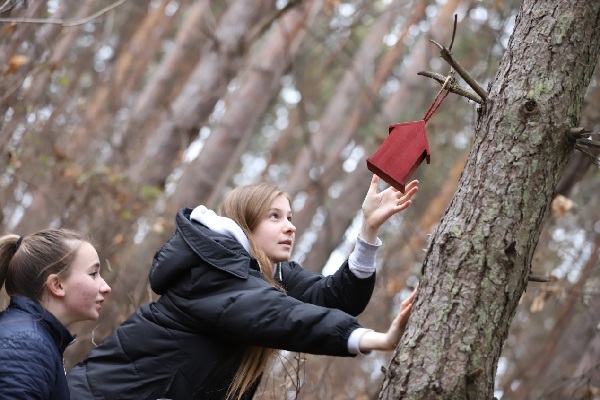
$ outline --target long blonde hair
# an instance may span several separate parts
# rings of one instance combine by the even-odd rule
[[[266,181],[253,184],[240,186],[228,193],[221,205],[220,215],[233,219],[242,229],[249,240],[253,256],[258,262],[262,273],[267,282],[279,290],[284,291],[274,278],[273,267],[273,262],[256,242],[252,232],[265,216],[274,200],[283,195],[290,201],[289,196],[275,185]],[[245,353],[241,364],[236,373],[233,381],[228,390],[226,398],[239,400],[248,389],[253,385],[263,372],[272,356],[276,354],[277,350],[255,346],[251,346]]]

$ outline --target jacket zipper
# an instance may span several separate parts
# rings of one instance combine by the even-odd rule
[[[280,283],[281,281],[282,283],[282,272],[281,263],[277,263],[277,271]]]

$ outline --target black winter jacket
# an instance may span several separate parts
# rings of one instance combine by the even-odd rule
[[[38,303],[26,297],[20,296],[12,296],[8,308],[0,314],[0,399],[23,400],[69,400],[69,392],[63,362],[63,354],[66,347],[75,339],[58,319]]]
[[[157,301],[140,307],[82,362],[73,367],[68,376],[73,400],[102,399],[149,399],[166,398],[175,400],[224,398],[242,354],[250,345],[332,356],[351,356],[348,351],[348,339],[351,332],[360,327],[355,316],[364,310],[372,294],[375,278],[359,279],[352,274],[346,262],[335,274],[326,277],[303,269],[295,262],[280,263],[276,269],[276,277],[286,290],[285,294],[270,286],[261,275],[257,263],[236,240],[214,232],[199,223],[190,221],[191,208],[179,210],[176,219],[176,233],[155,255],[150,275],[151,288],[162,297]],[[256,386],[244,397],[251,400]]]

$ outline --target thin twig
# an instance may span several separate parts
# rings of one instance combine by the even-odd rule
[[[488,95],[486,91],[478,84],[462,66],[453,57],[448,49],[433,40],[430,39],[430,42],[434,43],[440,49],[440,53],[443,59],[450,64],[450,65],[465,81],[481,98],[485,103],[488,99]]]
[[[269,27],[285,13],[302,3],[302,0],[293,0],[287,2],[286,6],[281,9],[277,10],[272,14],[267,16],[261,21],[246,35],[248,39],[247,42],[251,41],[256,37],[260,37],[266,30]]]
[[[5,94],[1,97],[0,98],[0,104],[4,103],[9,97],[21,87],[23,82],[22,81],[18,81],[11,87],[6,90]],[[35,75],[40,70],[46,66],[44,64],[40,64],[33,68],[33,70],[29,72],[31,76]]]
[[[457,84],[456,79],[452,78],[446,85],[445,89],[451,92],[467,98],[479,104],[483,104],[484,102],[478,95],[468,89],[464,88]],[[442,85],[443,85],[447,78],[447,77],[441,74],[429,71],[418,71],[417,75],[425,76],[433,79]]]
[[[455,14],[454,19],[454,24],[453,29],[451,42],[448,49],[450,52],[452,49],[453,45],[457,28],[457,14]]]
[[[85,24],[90,21],[97,18],[106,13],[118,7],[128,0],[119,0],[114,3],[85,18],[74,20],[52,19],[26,18],[0,18],[0,23],[4,22],[13,23],[47,24],[51,24],[58,25],[65,27],[71,27]]]

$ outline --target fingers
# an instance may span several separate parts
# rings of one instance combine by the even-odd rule
[[[368,192],[368,195],[378,192],[377,191],[379,180],[380,179],[377,175],[373,174],[372,178]]]
[[[379,182],[380,178],[378,175],[374,174],[373,175],[371,183],[372,185],[375,184],[376,188]]]
[[[392,322],[392,323],[388,332],[388,337],[394,341],[394,348],[396,347],[400,339],[401,334],[405,329],[409,319],[412,310],[413,304],[417,294],[418,284],[411,294],[401,303],[399,312]]]
[[[406,201],[398,201],[397,205],[396,206],[398,207],[396,211],[399,212],[404,210],[408,208],[412,203],[411,199]]]
[[[410,182],[405,186],[405,193],[418,185],[419,181],[418,180],[414,180]]]
[[[405,328],[408,322],[409,317],[412,309],[412,303],[410,303],[404,307],[400,307],[402,308],[396,317],[392,322],[389,332],[396,331],[398,332],[398,336]]]
[[[414,180],[407,185],[407,189],[404,194],[391,186],[378,193],[378,186],[381,178],[375,174],[373,174],[368,192],[362,204],[363,218],[363,224],[371,229],[371,232],[361,232],[361,238],[368,239],[364,236],[376,236],[378,228],[393,215],[409,207],[412,203],[411,199],[417,191],[418,181]]]
[[[409,183],[406,187],[404,193],[397,191],[397,202],[395,206],[400,207],[399,211],[403,210],[409,207],[412,203],[411,198],[417,193],[418,189],[418,181],[415,180]]]
[[[413,180],[406,185],[404,192],[402,192],[392,186],[390,186],[386,189],[379,194],[387,198],[394,197],[398,202],[397,206],[403,204],[411,199],[417,191],[419,182],[418,180]],[[377,190],[380,179],[380,177],[375,174],[373,174],[371,182],[368,193],[369,195],[373,194],[377,194]]]
[[[413,181],[412,181],[405,187],[405,191],[403,195],[403,197],[407,198],[411,198],[418,190],[418,183],[420,183],[416,180]]]
[[[412,303],[414,302],[414,298],[415,299],[418,292],[418,285],[417,285],[410,295],[401,303],[408,303],[406,304]]]
[[[418,292],[418,285],[413,291],[406,299],[401,302],[400,307],[400,311],[399,315],[408,315]]]
[[[413,305],[412,301],[411,303],[407,303],[404,307],[401,307],[399,314],[400,320],[407,320]]]

